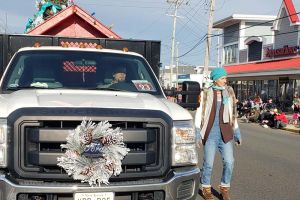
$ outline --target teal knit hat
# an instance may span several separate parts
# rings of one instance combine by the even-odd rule
[[[222,68],[218,67],[218,68],[213,69],[210,75],[211,79],[214,81],[215,81],[222,77],[227,76],[227,73],[224,68]]]

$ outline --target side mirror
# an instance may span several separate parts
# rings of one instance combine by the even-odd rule
[[[201,88],[199,83],[195,81],[184,81],[182,85],[182,90],[185,91],[190,91],[198,93],[197,92],[200,94],[200,90]]]
[[[201,88],[199,83],[195,81],[184,81],[182,85],[182,93],[181,91],[182,97],[182,101],[180,105],[186,108],[191,109],[193,110],[198,108],[200,104],[199,99],[200,101],[200,96]]]

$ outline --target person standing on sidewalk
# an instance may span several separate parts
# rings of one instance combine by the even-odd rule
[[[201,98],[200,107],[197,109],[195,117],[195,122],[197,141],[197,145],[203,144],[204,150],[203,163],[201,171],[202,175],[200,181],[201,190],[205,200],[213,200],[214,198],[211,191],[211,177],[216,150],[220,152],[223,162],[223,170],[220,187],[220,192],[223,199],[228,200],[230,199],[229,194],[230,185],[234,164],[233,147],[234,141],[238,146],[242,143],[240,131],[237,121],[236,98],[232,87],[226,85],[227,81],[227,72],[222,68],[215,68],[211,73],[211,79],[213,82],[212,86],[203,90],[201,94]]]

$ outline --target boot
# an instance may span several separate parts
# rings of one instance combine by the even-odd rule
[[[230,187],[224,187],[220,186],[220,190],[221,194],[223,200],[230,200],[229,193]]]
[[[213,195],[211,191],[211,187],[203,187],[202,190],[202,194],[205,200],[214,200],[214,199]]]

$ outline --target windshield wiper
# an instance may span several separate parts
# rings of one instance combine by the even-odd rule
[[[112,88],[102,88],[97,87],[93,88],[88,88],[88,90],[102,90],[115,91],[125,91],[127,90],[123,90]]]
[[[52,89],[63,88],[61,87],[50,87],[52,88],[45,87],[31,86],[20,86],[16,87],[10,87],[6,88],[6,90],[10,90],[15,91],[22,89]]]

